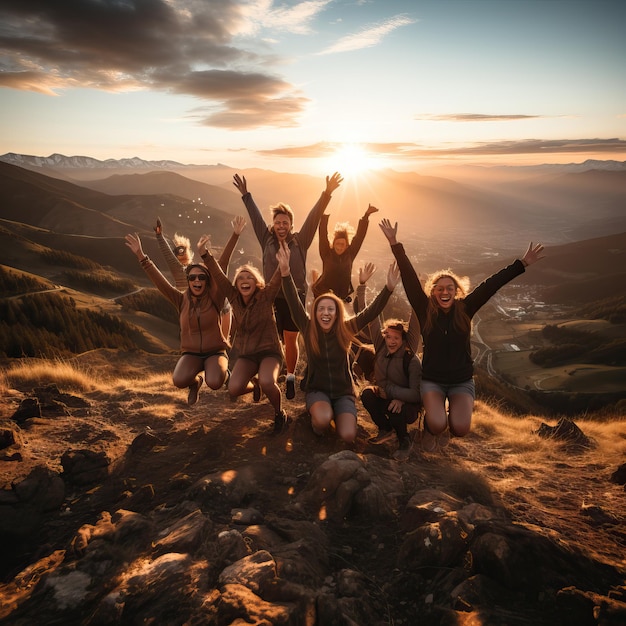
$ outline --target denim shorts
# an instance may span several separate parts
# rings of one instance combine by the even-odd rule
[[[475,400],[475,384],[473,378],[463,382],[451,384],[444,384],[422,379],[420,385],[420,392],[423,399],[425,393],[432,392],[437,392],[441,394],[445,397],[449,397],[455,394],[461,394],[461,393],[469,395]]]
[[[312,391],[306,393],[306,407],[308,411],[315,402],[321,401],[329,403],[333,410],[334,415],[345,413],[353,414],[357,418],[357,410],[354,396],[350,395],[341,396],[333,400],[325,393],[320,391]]]

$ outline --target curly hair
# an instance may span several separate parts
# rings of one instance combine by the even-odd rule
[[[235,284],[239,275],[245,271],[250,273],[254,277],[257,289],[261,289],[265,287],[265,281],[261,273],[255,266],[249,264],[245,264],[239,267],[238,267],[234,275],[233,284]]]
[[[438,314],[439,307],[433,294],[437,282],[443,278],[450,278],[454,283],[456,290],[454,300],[455,304],[452,309],[454,327],[461,332],[469,332],[471,329],[471,320],[465,310],[463,301],[470,289],[470,282],[468,277],[461,277],[448,268],[444,270],[440,270],[432,274],[427,278],[424,289],[429,298],[428,306],[426,316],[426,322],[424,326],[424,332],[429,333],[435,325],[435,320]]]

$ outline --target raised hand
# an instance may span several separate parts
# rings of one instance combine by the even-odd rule
[[[343,177],[336,171],[331,177],[326,176],[326,193],[330,195],[334,191],[338,188],[343,181]]]
[[[139,260],[141,260],[146,256],[143,251],[140,239],[138,234],[134,233],[135,234],[126,234],[125,239],[126,244]]]
[[[364,285],[375,272],[377,268],[373,263],[366,263],[363,267],[359,268],[359,283]]]
[[[242,216],[236,216],[231,222],[233,229],[234,234],[239,236],[247,224],[246,219]]]
[[[400,280],[400,276],[401,276],[399,268],[395,261],[390,264],[387,274],[387,278],[386,285],[389,290],[393,291]]]
[[[284,241],[282,241],[277,252],[276,256],[280,270],[281,276],[285,277],[290,274],[290,250]]]
[[[526,252],[521,260],[527,266],[532,264],[545,257],[546,256],[541,254],[545,247],[541,244],[532,245],[534,244],[531,241]]]
[[[369,204],[364,216],[365,217],[367,218],[372,214],[379,211],[380,210],[376,207],[370,204]]]
[[[203,234],[200,237],[197,244],[197,250],[199,255],[201,256],[205,254],[210,252],[211,244],[211,239],[210,235]]]
[[[247,193],[247,182],[245,176],[241,177],[236,173],[233,178],[233,183],[235,187],[239,190],[242,196]]]
[[[156,225],[154,228],[156,234],[159,235],[162,233],[162,225],[161,221],[159,217],[157,217]]]
[[[396,222],[393,226],[388,218],[384,218],[379,225],[383,233],[388,240],[391,246],[397,243],[396,235],[397,236],[398,223]]]

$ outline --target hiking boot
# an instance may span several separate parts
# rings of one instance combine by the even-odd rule
[[[408,459],[410,455],[412,447],[412,442],[411,438],[407,434],[400,440],[400,445],[397,451],[393,455],[393,459],[400,461],[404,461]]]
[[[256,404],[260,401],[261,397],[261,390],[259,382],[258,377],[255,376],[251,381],[254,387],[253,388],[253,400]]]
[[[203,382],[203,377],[200,375],[196,377],[194,382],[190,385],[188,395],[187,401],[188,405],[193,405],[197,402],[200,388]]]
[[[284,410],[282,410],[275,414],[273,430],[273,435],[279,434],[292,422],[291,418],[287,416]]]
[[[286,381],[286,398],[292,400],[295,396],[295,375],[288,375]]]
[[[393,429],[385,430],[379,429],[378,434],[374,437],[372,437],[367,441],[372,444],[377,445],[389,442],[395,438],[395,433]]]
[[[425,427],[422,431],[421,444],[422,450],[425,452],[434,452],[437,447],[437,436],[431,434]]]

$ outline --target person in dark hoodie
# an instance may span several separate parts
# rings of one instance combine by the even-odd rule
[[[286,242],[282,242],[277,257],[282,279],[283,292],[297,327],[302,333],[307,355],[307,377],[305,386],[306,406],[311,418],[312,430],[319,435],[325,434],[334,420],[337,433],[344,442],[351,444],[355,441],[357,433],[357,414],[355,398],[356,394],[348,356],[350,345],[357,333],[381,313],[399,280],[399,272],[394,262],[389,268],[386,284],[373,302],[356,316],[347,319],[343,301],[332,293],[321,294],[313,303],[311,318],[307,313],[298,294],[291,272],[289,260],[290,252]]]
[[[470,338],[472,319],[477,312],[498,290],[516,277],[524,273],[526,268],[542,258],[543,245],[530,243],[524,255],[487,279],[470,292],[468,280],[461,278],[449,269],[438,271],[431,275],[423,287],[401,243],[396,240],[398,224],[392,225],[388,219],[383,219],[379,225],[387,238],[399,267],[407,297],[419,320],[423,342],[421,394],[425,412],[422,448],[430,453],[437,448],[439,437],[464,436],[470,431],[475,394]]]
[[[186,290],[182,292],[170,283],[144,252],[139,237],[136,233],[126,235],[126,244],[137,258],[146,273],[155,286],[178,310],[180,327],[180,347],[182,354],[175,367],[173,374],[173,384],[179,388],[188,388],[187,403],[193,406],[197,401],[199,391],[203,381],[213,390],[221,389],[226,379],[228,370],[228,359],[227,350],[229,345],[223,334],[220,322],[220,314],[224,300],[219,294],[216,282],[212,279],[205,265],[191,263],[184,268],[188,285]]]
[[[349,302],[354,289],[352,282],[353,263],[362,245],[368,229],[370,215],[379,210],[375,207],[369,204],[364,216],[360,219],[355,234],[353,227],[347,222],[337,223],[333,231],[332,244],[328,239],[328,229],[329,215],[324,213],[320,221],[319,230],[319,252],[322,263],[322,272],[311,287],[314,298],[326,292],[332,292],[344,301]]]

